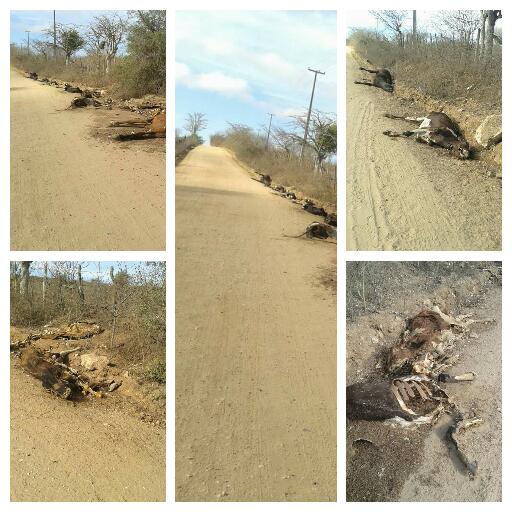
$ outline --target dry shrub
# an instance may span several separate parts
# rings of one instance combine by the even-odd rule
[[[111,76],[98,73],[92,57],[83,57],[77,58],[67,66],[62,60],[58,60],[46,59],[42,56],[32,54],[28,55],[22,51],[15,47],[11,47],[11,64],[15,67],[26,72],[36,72],[40,78],[44,77],[57,79],[90,87],[104,88],[112,85]]]
[[[336,165],[328,163],[324,165],[324,172],[315,171],[313,158],[309,154],[302,160],[292,152],[288,152],[272,147],[267,149],[265,139],[256,135],[253,130],[248,127],[240,125],[233,125],[226,133],[214,134],[210,137],[211,146],[221,146],[230,149],[240,161],[257,171],[271,176],[273,182],[300,191],[303,195],[324,203],[336,204]]]
[[[175,160],[178,161],[184,158],[189,151],[201,143],[197,136],[175,136]]]
[[[493,57],[487,65],[475,58],[476,48],[473,44],[447,38],[430,38],[430,35],[420,35],[414,45],[409,42],[404,48],[380,35],[370,31],[358,30],[350,36],[349,43],[359,55],[376,67],[384,67],[391,70],[396,81],[400,84],[415,88],[422,93],[438,100],[459,100],[465,98],[475,99],[489,109],[501,109],[501,48],[497,43],[493,49]]]
[[[101,281],[97,279],[83,282],[85,301],[80,299],[76,277],[77,264],[73,262],[49,262],[49,272],[44,303],[42,294],[43,286],[43,278],[32,272],[30,279],[28,295],[20,294],[20,278],[11,267],[11,325],[36,329],[50,322],[71,322],[83,320],[92,320],[97,322],[108,331],[106,338],[109,338],[113,322],[112,306],[115,298],[119,305],[113,349],[132,364],[156,368],[154,380],[161,380],[161,364],[165,364],[166,321],[166,303],[165,262],[148,262],[128,274],[124,269],[117,270],[113,283]],[[32,267],[36,267],[37,263],[33,262]]]

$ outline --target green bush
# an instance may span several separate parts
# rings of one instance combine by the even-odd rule
[[[165,95],[166,77],[166,44],[165,11],[135,11],[136,22],[130,26],[128,34],[127,56],[119,59],[114,71],[114,80],[116,93],[123,97],[140,97],[148,94]]]

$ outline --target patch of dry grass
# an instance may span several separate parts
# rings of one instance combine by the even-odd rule
[[[246,130],[233,133],[211,135],[210,141],[213,146],[222,146],[231,150],[240,161],[259,172],[271,176],[272,182],[296,190],[302,195],[322,203],[327,203],[336,206],[336,164],[325,164],[323,172],[315,170],[312,158],[300,159],[296,156],[274,148],[266,149],[265,141],[250,131]]]
[[[422,37],[415,45],[409,44],[402,48],[394,41],[390,41],[372,32],[360,30],[353,33],[348,42],[363,59],[368,60],[374,67],[384,67],[390,69],[396,81],[402,85],[414,88],[419,92],[437,100],[459,101],[463,99],[474,99],[487,109],[501,111],[502,58],[500,45],[494,44],[492,61],[485,65],[476,58],[474,45],[463,43],[457,40]]]

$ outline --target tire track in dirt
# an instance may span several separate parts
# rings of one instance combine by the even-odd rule
[[[386,129],[406,129],[409,124],[383,117],[384,112],[409,113],[418,109],[379,89],[353,84],[359,72],[352,56],[347,55],[347,249],[353,250],[498,250],[501,245],[501,181],[485,176],[487,166],[482,162],[456,160],[442,150],[421,145],[412,140],[387,138],[382,132]]]
[[[357,221],[352,217],[348,218],[349,226],[348,231],[353,234],[355,246],[360,244],[357,239],[358,235],[354,225],[364,224],[373,239],[377,240],[379,245],[385,245],[389,234],[389,227],[384,208],[381,194],[376,181],[376,174],[375,157],[371,141],[365,146],[352,146],[351,161],[363,160],[367,165],[361,170],[360,179],[364,186],[360,187],[352,180],[347,188],[349,198],[352,194],[356,198],[359,205],[370,205],[369,209],[357,207],[354,212]],[[374,113],[374,106],[372,101],[366,101],[361,109],[356,124],[356,130],[353,137],[357,140],[367,136]]]

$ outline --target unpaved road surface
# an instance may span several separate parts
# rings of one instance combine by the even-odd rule
[[[192,151],[176,169],[176,500],[184,501],[331,501],[336,499],[336,304],[334,294],[319,283],[325,271],[335,264],[336,245],[325,242],[282,237],[301,233],[316,218],[254,181],[222,148],[200,147]]]
[[[163,250],[165,246],[165,156],[163,152],[146,152],[139,140],[130,146],[101,141],[90,135],[97,119],[94,111],[82,109],[58,111],[67,108],[74,95],[27,78],[11,69],[11,250]]]
[[[349,421],[347,425],[347,477],[348,501],[416,501],[492,502],[501,500],[501,441],[502,437],[501,410],[502,377],[501,372],[501,345],[502,341],[501,288],[487,270],[470,270],[471,263],[466,264],[466,270],[445,271],[430,271],[410,270],[414,264],[374,262],[366,266],[366,279],[376,282],[376,299],[370,298],[367,306],[371,313],[356,314],[347,325],[347,384],[365,380],[380,373],[376,366],[382,367],[382,357],[404,329],[406,319],[416,314],[426,305],[438,304],[444,310],[458,314],[464,313],[473,314],[475,319],[493,319],[491,323],[478,323],[471,326],[468,339],[456,343],[455,352],[461,359],[447,372],[454,375],[470,371],[477,373],[476,381],[442,385],[458,410],[468,417],[474,416],[483,419],[483,424],[468,429],[462,437],[465,455],[472,461],[478,461],[477,476],[471,480],[453,449],[453,444],[446,442],[446,431],[453,421],[449,414],[442,415],[436,424],[404,428],[388,422]],[[385,276],[396,272],[395,279],[388,280]],[[488,267],[493,265],[475,263],[474,267]],[[380,266],[381,270],[376,276],[374,269]]]
[[[16,361],[12,361],[11,369],[11,501],[165,501],[165,430],[147,424],[128,414],[110,398],[74,403],[62,400],[47,393],[39,381],[23,372]]]
[[[450,156],[443,150],[429,147],[404,138],[391,139],[382,134],[384,130],[406,130],[411,128],[411,124],[404,121],[383,118],[385,112],[401,115],[422,115],[418,108],[400,100],[380,89],[354,84],[354,80],[370,75],[360,70],[353,57],[349,52],[347,61],[347,250],[499,250],[501,246],[501,180],[486,176],[486,164],[474,161],[460,161]]]

